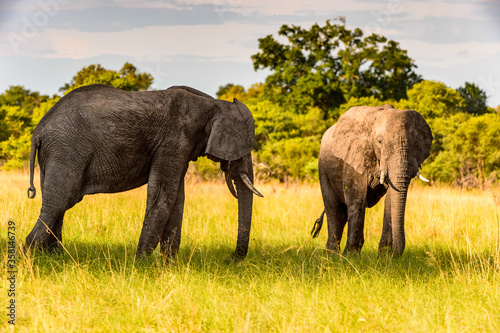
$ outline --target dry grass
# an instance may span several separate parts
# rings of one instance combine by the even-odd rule
[[[498,202],[493,192],[463,191],[447,188],[412,187],[409,193],[406,218],[407,249],[401,258],[377,257],[377,250],[382,224],[383,204],[368,210],[365,231],[366,242],[361,255],[343,256],[325,252],[326,228],[314,241],[309,234],[313,223],[322,210],[321,194],[318,185],[300,185],[258,184],[265,199],[256,198],[249,256],[242,263],[226,265],[223,260],[234,250],[237,230],[236,223],[237,204],[223,184],[188,182],[183,237],[178,260],[164,266],[158,253],[138,262],[134,257],[145,209],[145,188],[119,194],[89,196],[67,213],[63,234],[66,252],[57,256],[38,254],[29,256],[19,255],[17,261],[17,330],[21,332],[206,332],[343,332],[347,331],[420,332],[500,332],[500,272]],[[7,239],[7,222],[15,220],[18,248],[32,228],[41,206],[40,195],[34,201],[26,198],[28,179],[26,174],[0,172],[0,208],[1,240]],[[2,262],[7,265],[7,247],[2,245],[0,255]],[[3,290],[8,290],[5,269],[1,275]],[[0,330],[10,329],[5,315],[0,324]],[[4,292],[3,305],[9,301]]]

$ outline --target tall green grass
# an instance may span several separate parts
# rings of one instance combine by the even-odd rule
[[[309,236],[312,225],[323,209],[319,185],[297,185],[257,184],[265,198],[255,198],[254,213],[249,254],[245,261],[226,265],[224,259],[234,251],[237,231],[237,203],[222,183],[197,183],[187,182],[185,213],[179,257],[171,263],[164,263],[157,251],[147,258],[136,260],[135,253],[145,209],[145,188],[119,194],[89,196],[66,213],[63,235],[65,250],[59,255],[17,253],[17,311],[16,330],[20,332],[365,332],[500,332],[500,302],[499,207],[495,205],[492,192],[472,192],[446,188],[412,187],[408,196],[406,219],[407,248],[402,258],[377,257],[377,248],[382,226],[383,204],[368,210],[365,229],[365,245],[360,255],[343,256],[324,251],[327,233],[326,226],[317,240]],[[41,206],[41,196],[27,200],[28,174],[0,173],[1,261],[7,266],[7,222],[15,220],[18,250],[33,226]],[[0,306],[5,309],[8,303],[6,272],[4,268],[1,277],[3,289]],[[13,329],[3,314],[0,330]]]

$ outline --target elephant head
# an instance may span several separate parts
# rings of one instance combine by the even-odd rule
[[[346,248],[350,248],[349,238],[356,239],[351,247],[359,250],[363,242],[362,229],[364,214],[356,213],[367,207],[373,207],[385,193],[384,230],[379,246],[379,251],[390,247],[395,254],[402,254],[405,246],[404,217],[407,192],[411,179],[417,175],[423,179],[418,170],[422,163],[429,155],[433,137],[429,126],[418,112],[411,110],[396,110],[390,104],[379,107],[354,107],[341,116],[338,123],[324,134],[320,156],[320,177],[327,216],[328,212],[325,196],[325,182],[321,181],[322,171],[326,168],[336,169],[329,174],[330,182],[343,185],[336,185],[341,189],[327,193],[342,193],[340,201],[347,206],[348,224],[357,219],[361,227],[353,225],[353,229],[361,229],[361,235],[352,236],[348,235],[348,243]],[[343,181],[330,180],[342,174]]]
[[[233,196],[238,199],[238,236],[236,249],[234,257],[240,259],[247,255],[252,215],[253,195],[263,196],[253,185],[254,180],[252,158],[250,153],[253,148],[255,136],[254,131],[254,121],[250,111],[244,104],[235,99],[233,102],[214,100],[217,111],[211,121],[210,132],[205,152],[207,157],[221,164],[221,169],[225,175],[226,183]]]
[[[385,208],[391,219],[392,237],[387,236],[381,240],[380,249],[391,248],[395,254],[403,253],[405,246],[404,217],[406,200],[408,189],[411,179],[417,176],[422,180],[427,180],[419,174],[419,169],[424,160],[429,156],[432,140],[432,133],[427,123],[418,112],[411,110],[397,110],[388,105],[376,117],[369,140],[371,144],[377,163],[375,170],[376,174],[380,171],[379,182],[383,185],[388,184],[388,195],[385,206],[391,206]]]

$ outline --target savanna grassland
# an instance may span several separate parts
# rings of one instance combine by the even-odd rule
[[[14,221],[18,253],[16,263],[16,330],[20,332],[358,332],[500,332],[500,309],[499,196],[495,205],[494,191],[469,191],[447,188],[411,187],[408,197],[406,220],[407,248],[402,258],[377,257],[377,248],[382,226],[383,203],[368,210],[365,228],[365,245],[360,255],[343,256],[325,251],[326,224],[318,239],[312,239],[309,233],[315,220],[323,210],[319,185],[257,184],[265,198],[255,198],[250,248],[247,259],[239,263],[225,264],[224,259],[234,251],[237,229],[237,203],[223,183],[198,183],[193,180],[187,182],[185,212],[180,253],[175,261],[165,264],[157,251],[150,257],[136,261],[135,254],[145,209],[145,187],[121,194],[89,196],[66,213],[63,234],[65,250],[60,256],[41,253],[26,255],[19,250],[37,218],[41,205],[41,194],[33,200],[27,200],[28,174],[1,172],[0,179],[1,262],[7,268],[7,221]],[[1,271],[2,290],[0,331],[9,331],[13,327],[7,323],[8,288],[6,268]]]

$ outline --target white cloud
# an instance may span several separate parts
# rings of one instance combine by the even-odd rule
[[[471,0],[467,2],[458,3],[450,1],[440,0],[407,0],[351,1],[311,0],[307,1],[299,0],[278,0],[274,1],[264,0],[254,0],[250,1],[238,0],[191,0],[182,2],[185,4],[197,5],[202,4],[212,4],[238,12],[244,15],[248,15],[249,13],[269,16],[278,15],[298,15],[306,12],[318,14],[331,13],[335,13],[342,16],[344,12],[369,11],[373,12],[375,17],[387,17],[387,15],[406,14],[403,19],[419,20],[428,17],[439,17],[472,18],[473,12],[484,8],[486,0]],[[499,0],[489,0],[492,4]],[[130,0],[114,0],[130,2]]]
[[[478,66],[482,60],[492,60],[500,58],[500,42],[481,43],[475,42],[448,44],[432,44],[425,41],[411,40],[401,40],[400,43],[403,48],[408,50],[410,58],[418,59],[417,65],[427,66],[446,69],[457,68],[461,66]]]
[[[168,56],[186,55],[247,62],[251,54],[255,53],[256,49],[245,46],[257,41],[258,36],[265,35],[268,28],[257,25],[248,25],[232,23],[221,25],[174,26],[154,27],[147,27],[120,32],[95,33],[54,29],[47,29],[38,37],[30,42],[29,49],[26,53],[32,55],[36,53],[46,58],[70,58],[77,59],[93,57],[103,55],[127,55],[132,57],[158,59]]]
[[[185,8],[185,6],[181,6],[181,4],[174,1],[164,1],[160,0],[148,1],[126,0],[113,0],[113,6],[125,8],[147,8],[152,9],[150,8],[157,9],[176,9]]]
[[[426,1],[406,1],[401,3],[402,11],[408,14],[408,18],[412,20],[419,20],[430,17],[435,18],[446,17],[470,19],[473,18],[481,18],[474,13],[474,12],[483,8],[485,4],[481,3],[462,2],[464,3],[448,2],[441,0],[430,0]]]
[[[188,56],[221,61],[235,61],[251,65],[250,55],[258,52],[257,39],[270,34],[276,35],[281,24],[298,24],[307,29],[315,22],[323,25],[325,17],[346,16],[349,28],[360,27],[365,33],[374,32],[398,41],[403,49],[407,49],[411,58],[415,59],[417,65],[445,81],[454,75],[463,77],[463,69],[491,74],[495,82],[500,81],[500,74],[493,64],[500,61],[500,41],[492,17],[478,17],[490,11],[499,0],[469,0],[460,2],[440,0],[291,0],[178,0],[168,1],[156,0],[146,1],[124,0],[103,1],[99,0],[39,0],[35,1],[19,0],[7,0],[1,5],[12,13],[17,36],[23,38],[17,45],[17,53],[9,39],[9,33],[0,33],[0,55],[15,55],[49,59],[73,59],[81,64],[86,59],[109,56],[113,58],[127,57],[151,61]],[[101,21],[91,22],[78,16],[74,11],[110,6],[120,19],[120,9],[182,9],[188,11],[204,4],[213,5],[222,17],[213,24],[193,25],[192,16],[190,22],[178,21],[187,25],[134,27],[142,26],[128,16],[120,22],[124,25],[124,31],[96,32],[91,30],[106,29],[107,16],[101,17]],[[64,1],[57,13],[57,18],[46,23],[35,25],[35,32],[23,31],[23,17],[33,25],[35,13],[44,12],[40,4],[50,1]],[[97,29],[82,29],[83,24],[69,24],[73,20],[96,25]],[[142,22],[148,17],[142,17],[141,24],[161,24],[162,20]],[[229,12],[235,12],[244,17],[233,15],[231,21],[224,19]],[[491,95],[500,96],[499,88]],[[194,11],[194,21],[198,14]]]

